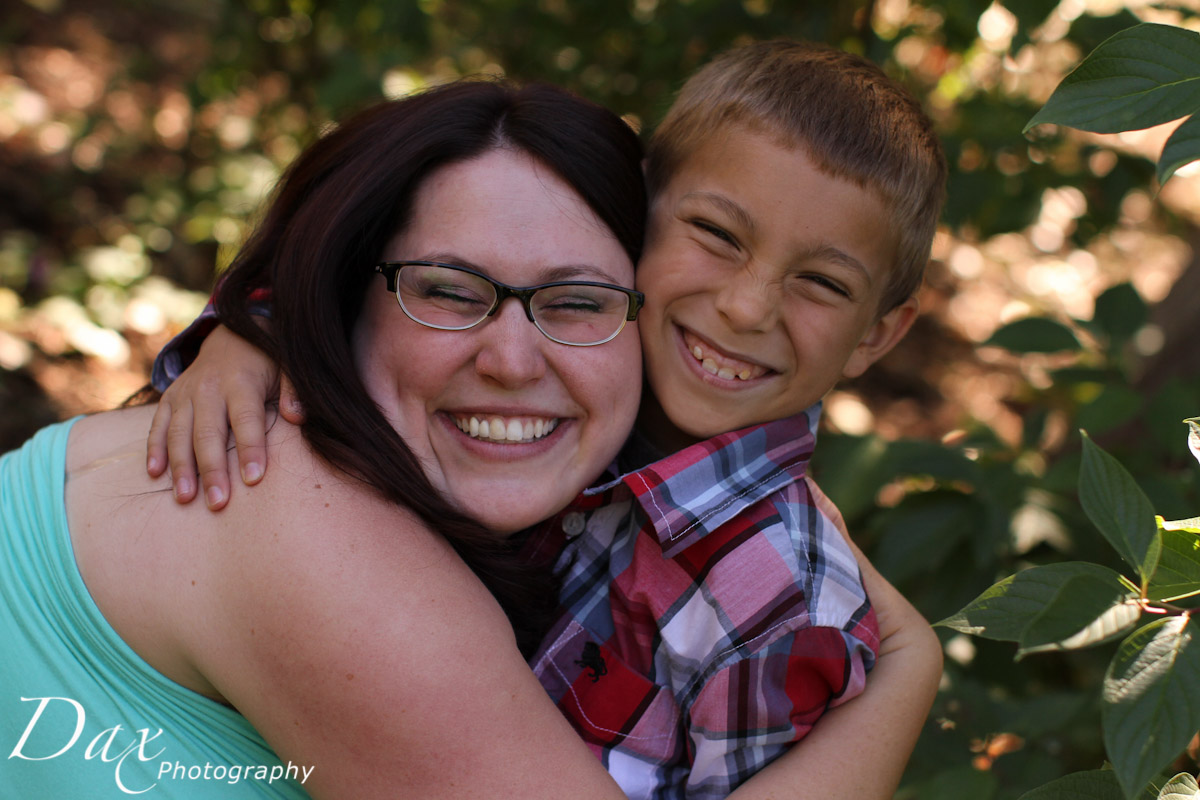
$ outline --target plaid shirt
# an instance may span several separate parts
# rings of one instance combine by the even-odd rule
[[[819,404],[797,416],[717,436],[584,493],[558,518],[553,530],[568,540],[559,563],[565,571],[561,616],[532,662],[544,687],[630,798],[717,798],[727,794],[805,735],[825,710],[859,694],[878,651],[878,629],[855,560],[835,526],[813,506],[805,472],[814,446]]]

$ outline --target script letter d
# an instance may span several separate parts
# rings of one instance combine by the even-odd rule
[[[64,753],[72,747],[78,739],[83,730],[86,714],[82,705],[73,699],[62,697],[22,698],[21,701],[26,702],[40,700],[39,704],[16,746],[8,758],[20,758],[26,760],[47,760],[52,759]],[[30,734],[36,725],[46,707],[52,699],[68,702],[75,708],[77,719],[75,730],[68,743],[58,751],[50,755],[38,757],[25,755],[22,751]]]

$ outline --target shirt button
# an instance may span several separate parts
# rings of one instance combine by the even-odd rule
[[[583,514],[579,512],[572,512],[567,514],[563,517],[562,526],[566,536],[573,537],[577,536],[584,531],[585,525],[585,519]]]

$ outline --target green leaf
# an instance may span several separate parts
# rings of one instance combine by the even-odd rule
[[[1166,528],[1164,523],[1162,538],[1163,545],[1158,566],[1149,584],[1148,597],[1153,600],[1170,602],[1200,593],[1200,539],[1194,530]]]
[[[1102,719],[1106,750],[1123,788],[1129,795],[1137,792],[1184,749],[1200,726],[1200,701],[1195,688],[1200,685],[1200,642],[1196,638],[1188,616],[1182,614],[1157,621],[1137,630],[1122,643],[1110,665],[1104,681]]]
[[[1104,566],[1083,562],[1063,562],[1026,569],[995,584],[956,614],[937,623],[961,632],[996,640],[1021,642],[1026,632],[1055,601],[1064,588],[1077,578],[1089,578],[1109,586],[1119,587],[1122,597],[1125,593],[1118,573]],[[1064,616],[1064,611],[1057,610],[1043,623],[1046,631]],[[1097,615],[1105,610],[1106,606],[1095,611]]]
[[[1046,318],[1030,317],[1011,322],[997,329],[983,345],[1001,347],[1018,354],[1031,353],[1048,353],[1066,351],[1077,351],[1081,349],[1079,341],[1073,332],[1063,324]]]
[[[1022,633],[1018,658],[1031,653],[1053,650],[1081,649],[1108,641],[1133,627],[1141,617],[1141,608],[1135,603],[1128,602],[1137,596],[1126,588],[1117,573],[1103,574],[1090,572],[1072,576],[1062,583],[1055,595],[1041,612]]]
[[[1130,283],[1121,283],[1108,288],[1096,298],[1092,322],[1107,336],[1112,340],[1120,342],[1126,341],[1136,333],[1148,320],[1148,309],[1146,303]]]
[[[1165,144],[1157,165],[1157,177],[1160,185],[1165,183],[1178,169],[1200,159],[1200,116],[1191,116],[1174,131]]]
[[[1118,461],[1093,443],[1084,431],[1082,460],[1079,481],[1080,501],[1088,517],[1128,564],[1137,569],[1143,586],[1154,571],[1161,551],[1161,542],[1154,512],[1149,500],[1131,476]]]
[[[1127,800],[1113,770],[1093,770],[1066,775],[1020,796],[1019,800]]]
[[[1200,785],[1193,776],[1187,773],[1179,773],[1164,785],[1158,796],[1159,800],[1200,800]]]
[[[1063,79],[1045,105],[1027,124],[1025,131],[1040,123],[1055,123],[1098,133],[1112,133],[1146,128],[1186,116],[1200,109],[1200,34],[1173,26],[1145,23],[1118,33],[1103,42]]]

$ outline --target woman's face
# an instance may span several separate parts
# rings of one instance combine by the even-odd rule
[[[497,532],[514,532],[551,516],[567,504],[612,461],[632,427],[640,394],[640,347],[635,323],[629,323],[611,342],[591,347],[566,346],[547,339],[526,317],[519,300],[508,298],[491,318],[468,330],[446,331],[425,327],[407,318],[379,275],[370,287],[354,335],[355,362],[368,391],[423,465],[430,481],[464,511]],[[511,286],[528,286],[558,280],[588,280],[633,288],[633,265],[620,244],[578,195],[548,168],[521,152],[496,149],[480,157],[441,168],[424,181],[415,198],[411,224],[388,244],[384,259],[438,261],[470,267]],[[471,433],[470,419],[488,422],[489,437]],[[495,438],[497,427],[505,428],[504,442]]]

